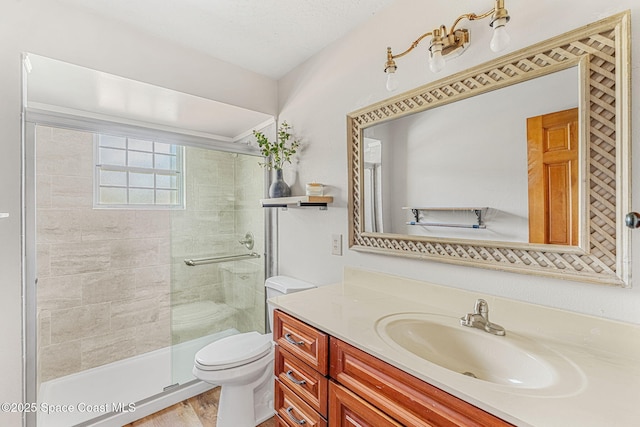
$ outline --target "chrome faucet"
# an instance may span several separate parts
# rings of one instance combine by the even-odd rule
[[[505,336],[505,329],[501,326],[490,322],[488,312],[488,303],[483,299],[478,299],[475,304],[474,313],[469,313],[460,319],[460,325],[481,329],[489,333],[500,336]]]

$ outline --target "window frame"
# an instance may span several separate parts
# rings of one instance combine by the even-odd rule
[[[153,138],[143,138],[133,135],[114,134],[107,132],[93,132],[93,209],[127,209],[150,210],[182,210],[186,209],[185,184],[185,145],[173,141],[160,140]],[[125,148],[112,148],[116,150],[121,150],[125,152],[125,164],[127,162],[129,152],[145,153],[152,154],[155,164],[155,154],[164,154],[156,152],[155,147],[156,143],[171,145],[175,147],[176,167],[172,169],[149,168],[124,165],[104,165],[100,160],[100,136],[107,136],[125,139]],[[157,174],[176,177],[177,204],[156,204],[157,190],[165,190],[157,186]],[[114,203],[100,203],[100,188],[125,188],[127,195],[127,203],[122,204]],[[101,185],[100,170],[126,172],[126,184],[123,186]],[[138,189],[153,190],[154,203],[129,203],[130,189]],[[152,187],[140,187],[130,185],[130,172],[135,173],[153,174],[154,182]],[[152,151],[128,148],[131,139],[152,142]]]

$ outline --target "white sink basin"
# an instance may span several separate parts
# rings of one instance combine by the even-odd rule
[[[583,377],[574,365],[548,348],[522,336],[509,331],[508,325],[504,325],[507,331],[506,336],[496,336],[481,330],[460,325],[459,318],[425,313],[401,313],[382,318],[377,322],[376,329],[380,337],[388,344],[397,350],[455,372],[498,385],[519,389],[554,391],[562,394],[580,389],[584,381]]]

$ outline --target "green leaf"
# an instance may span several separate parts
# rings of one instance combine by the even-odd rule
[[[299,146],[299,141],[294,139],[290,142],[292,135],[290,131],[292,127],[285,121],[280,126],[277,133],[277,140],[274,142],[270,141],[262,132],[253,131],[253,135],[255,136],[262,155],[265,157],[265,162],[260,164],[270,169],[282,169],[284,162],[291,163],[291,157],[296,153]]]

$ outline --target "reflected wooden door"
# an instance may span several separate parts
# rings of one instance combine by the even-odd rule
[[[578,108],[527,118],[528,158],[529,211],[529,243],[537,243],[567,245],[578,245]]]

